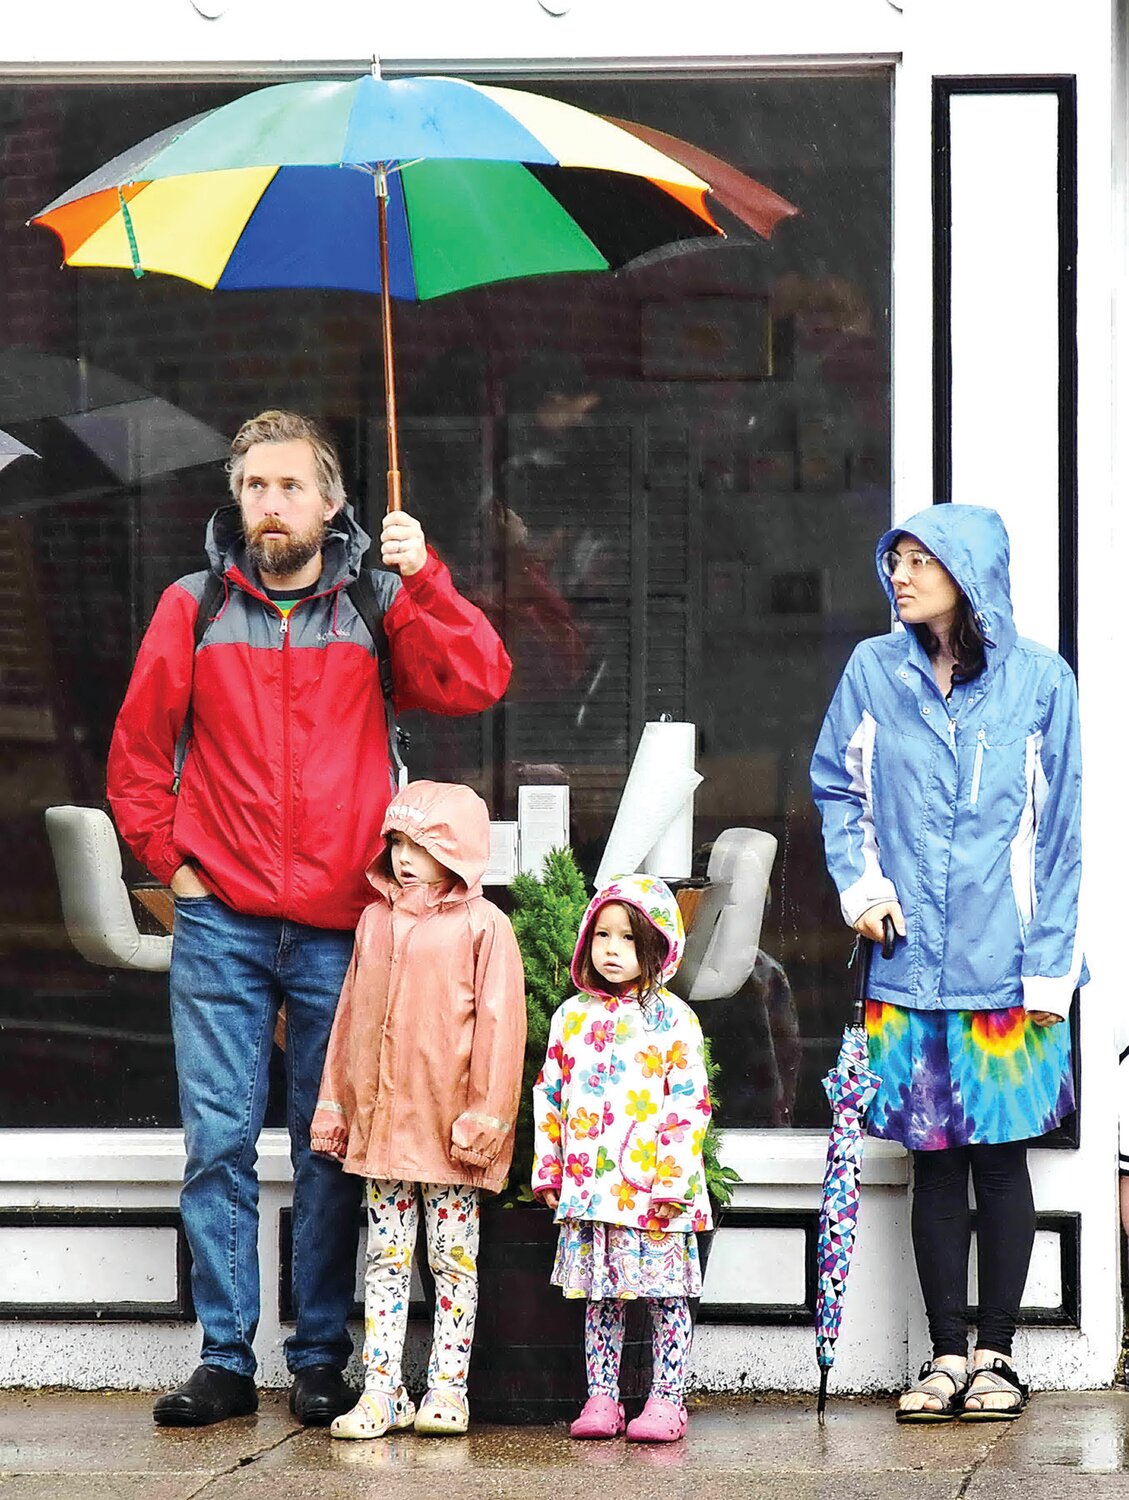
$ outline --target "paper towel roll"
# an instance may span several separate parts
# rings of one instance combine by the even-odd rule
[[[664,877],[687,877],[691,874],[693,845],[694,802],[693,792],[703,779],[696,772],[693,785],[663,832],[644,858],[639,868],[643,873]]]
[[[696,727],[693,723],[664,721],[645,724],[595,880],[598,889],[615,875],[633,873],[642,867],[649,873],[672,877],[690,874],[693,824],[693,794],[703,778],[694,769]]]

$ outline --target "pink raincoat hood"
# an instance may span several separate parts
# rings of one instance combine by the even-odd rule
[[[464,900],[481,894],[481,880],[489,859],[490,821],[487,803],[466,785],[419,780],[408,784],[394,794],[383,819],[382,834],[386,841],[391,832],[401,832],[412,838],[454,875],[453,887],[440,888],[439,901]],[[388,900],[400,892],[392,872],[390,847],[386,842],[366,871],[370,884]]]
[[[616,878],[596,893],[585,912],[580,927],[571,967],[572,979],[579,990],[605,998],[612,998],[611,991],[584,988],[578,971],[579,961],[589,929],[603,906],[613,902],[635,908],[656,928],[667,941],[667,957],[661,972],[662,983],[668,982],[678,969],[685,944],[685,931],[681,913],[674,895],[660,878],[643,875],[624,875]]]

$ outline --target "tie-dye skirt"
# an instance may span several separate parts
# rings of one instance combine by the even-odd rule
[[[935,1150],[973,1144],[997,1144],[1042,1136],[1075,1107],[1068,1023],[1040,1027],[1031,1022],[1021,1006],[1000,1010],[966,1011],[919,1011],[871,1000],[866,1006],[870,1066],[881,1076],[878,1091],[867,1113],[867,1130],[870,1135],[900,1142],[911,1150]]]

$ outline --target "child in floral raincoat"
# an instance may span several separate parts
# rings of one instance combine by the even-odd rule
[[[585,1343],[589,1398],[570,1431],[577,1438],[614,1437],[626,1427],[617,1388],[627,1300],[645,1297],[652,1307],[654,1367],[652,1391],[642,1413],[626,1426],[629,1440],[674,1441],[685,1433],[687,1422],[683,1394],[691,1337],[688,1298],[701,1292],[701,1274],[695,1232],[712,1227],[701,1148],[711,1109],[700,1025],[691,1008],[663,987],[680,962],[685,935],[677,902],[661,879],[626,875],[597,893],[584,915],[572,963],[572,977],[581,992],[560,1006],[552,1019],[546,1061],[534,1089],[536,1140],[532,1191],[555,1211],[560,1233],[552,1280],[568,1297],[587,1298]]]

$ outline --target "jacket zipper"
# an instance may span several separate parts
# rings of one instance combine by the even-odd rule
[[[970,805],[977,805],[981,780],[984,752],[986,745],[986,735],[985,730],[982,726],[977,733],[977,745],[974,763],[970,800]]]
[[[291,774],[290,671],[289,632],[289,614],[281,615],[280,626],[282,657],[282,742],[283,764],[282,770],[283,818],[283,863],[282,914],[285,919],[289,912],[292,883],[292,846],[293,842]]]

